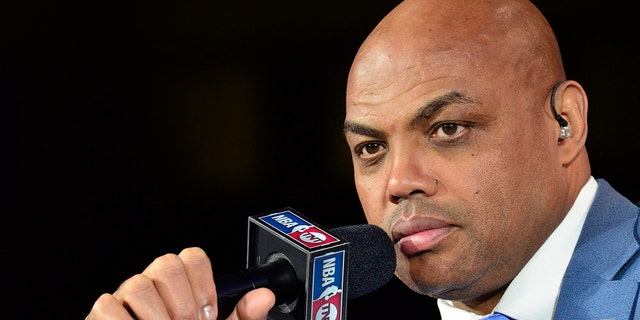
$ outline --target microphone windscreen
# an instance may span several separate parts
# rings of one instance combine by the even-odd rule
[[[331,233],[346,241],[350,242],[349,254],[348,281],[348,286],[347,299],[351,300],[369,293],[388,283],[394,275],[396,264],[396,259],[394,247],[389,236],[380,227],[370,224],[360,224],[334,228],[330,230]]]

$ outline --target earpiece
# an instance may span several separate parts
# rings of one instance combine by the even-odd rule
[[[571,128],[568,126],[561,126],[560,129],[559,139],[561,140],[571,137],[572,133]]]
[[[567,120],[563,118],[557,113],[555,105],[555,95],[558,88],[562,83],[561,81],[555,84],[552,90],[550,102],[553,114],[555,118],[558,122],[560,126],[560,130],[559,139],[563,140],[569,137],[571,137],[572,133],[571,129]]]

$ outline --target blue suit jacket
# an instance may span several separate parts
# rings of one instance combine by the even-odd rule
[[[640,208],[615,190],[604,179],[598,179],[598,191],[586,218],[585,223],[576,247],[564,277],[554,317],[555,320],[632,319],[640,319],[640,305],[638,305],[640,274],[640,228],[639,223]]]

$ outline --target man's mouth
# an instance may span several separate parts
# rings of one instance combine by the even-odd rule
[[[442,240],[457,229],[456,226],[437,219],[415,215],[405,219],[399,219],[391,228],[393,241],[398,244],[402,253],[408,256],[412,256],[425,251],[431,250]]]

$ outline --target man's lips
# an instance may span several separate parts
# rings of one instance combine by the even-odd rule
[[[420,252],[426,251],[434,248],[439,241],[443,239],[454,231],[456,227],[441,220],[420,216],[413,216],[408,219],[399,219],[392,227],[392,234],[394,242],[397,242],[402,253],[408,256],[414,255]]]

